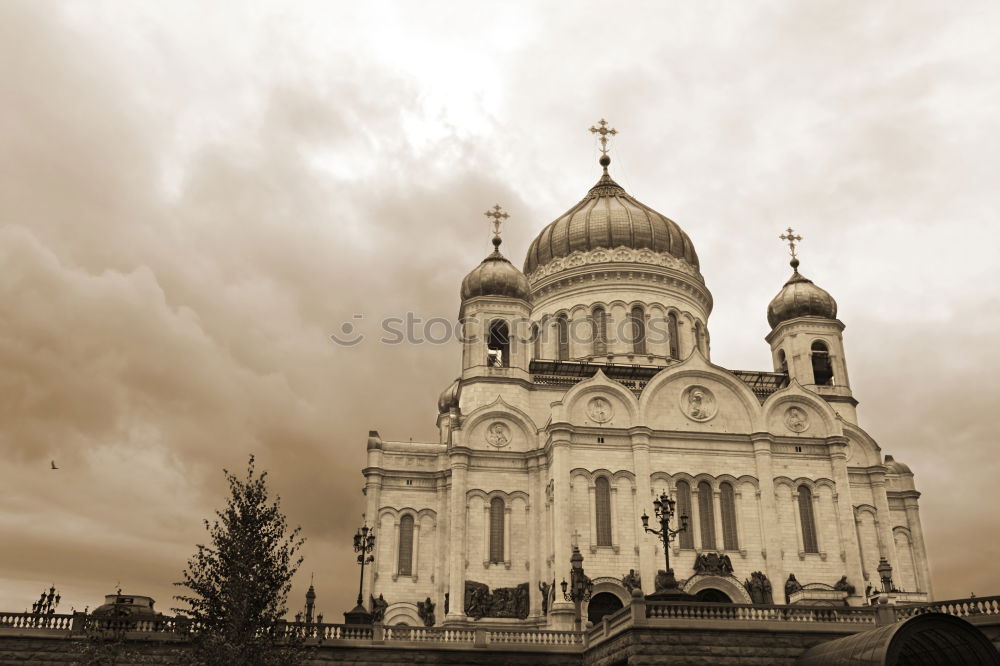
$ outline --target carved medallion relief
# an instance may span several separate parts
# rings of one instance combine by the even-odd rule
[[[687,417],[698,422],[704,422],[709,420],[717,414],[717,402],[711,391],[703,386],[697,385],[688,386],[680,395],[680,407]]]
[[[791,406],[785,411],[784,422],[787,428],[792,431],[798,433],[803,432],[809,428],[809,422],[807,413],[802,408],[795,406]]]
[[[485,438],[487,443],[498,448],[502,448],[509,445],[511,438],[511,432],[509,427],[502,422],[496,421],[489,425],[486,431]]]
[[[589,401],[587,409],[587,415],[593,421],[599,423],[605,423],[611,420],[613,416],[613,408],[609,400],[603,397],[595,397]]]

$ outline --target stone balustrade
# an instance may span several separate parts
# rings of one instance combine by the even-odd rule
[[[278,635],[304,637],[308,644],[403,647],[419,644],[429,649],[471,649],[488,647],[501,650],[579,653],[632,628],[722,628],[719,623],[742,623],[744,627],[759,626],[761,630],[790,631],[829,631],[853,633],[929,612],[938,612],[1000,626],[1000,596],[952,600],[913,605],[844,606],[758,605],[649,601],[637,595],[629,606],[607,616],[586,631],[559,631],[478,626],[442,627],[284,623],[278,629]],[[184,640],[198,628],[183,618],[162,617],[152,619],[96,618],[80,613],[64,614],[0,613],[0,636],[83,636],[89,631],[119,630],[130,638]]]

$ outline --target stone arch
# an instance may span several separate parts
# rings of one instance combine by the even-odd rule
[[[842,434],[841,425],[842,421],[830,404],[814,393],[803,388],[793,377],[788,385],[770,395],[761,406],[762,418],[761,424],[767,425],[774,419],[780,419],[778,412],[785,405],[802,403],[821,416],[823,429],[819,433],[811,427],[806,432],[792,434],[807,437],[811,436],[815,437]]]
[[[688,380],[707,382],[720,385],[731,393],[745,422],[734,424],[734,427],[748,427],[750,432],[760,430],[761,414],[760,403],[751,390],[746,384],[730,372],[708,362],[700,352],[688,356],[685,360],[658,373],[650,380],[642,391],[638,399],[639,413],[643,423],[653,424],[661,421],[655,401],[666,387],[671,384]],[[672,399],[668,403],[668,409],[674,410]]]
[[[553,416],[553,420],[565,420],[575,407],[593,394],[605,393],[610,394],[623,404],[627,412],[622,419],[617,415],[607,424],[616,427],[628,427],[635,423],[639,412],[639,405],[635,395],[621,384],[608,378],[599,368],[593,376],[574,385],[557,404],[562,408]]]
[[[393,626],[402,623],[415,627],[423,627],[423,620],[420,618],[416,604],[409,602],[397,602],[389,605],[386,609],[383,624],[387,626]]]
[[[690,594],[695,595],[704,590],[715,589],[725,593],[734,603],[745,604],[753,604],[752,599],[740,581],[735,576],[699,575],[688,578],[684,585],[684,591]]]

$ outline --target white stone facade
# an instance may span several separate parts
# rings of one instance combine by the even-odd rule
[[[579,545],[587,574],[604,590],[627,602],[628,594],[618,581],[634,568],[647,594],[664,562],[660,541],[643,531],[640,515],[653,512],[652,500],[665,490],[677,500],[679,484],[690,487],[690,534],[671,543],[670,564],[690,592],[714,588],[738,603],[750,603],[742,582],[757,570],[769,577],[775,603],[785,603],[784,583],[792,572],[800,583],[832,586],[844,575],[856,591],[846,602],[862,604],[867,583],[878,587],[877,563],[882,556],[893,565],[895,586],[906,592],[932,594],[913,475],[905,465],[884,459],[875,441],[859,426],[850,389],[839,319],[803,315],[778,324],[768,337],[775,360],[774,372],[738,374],[710,363],[707,321],[713,303],[697,268],[671,256],[624,248],[573,255],[550,263],[530,275],[531,298],[478,296],[463,301],[460,316],[468,320],[461,377],[440,398],[439,442],[394,442],[370,432],[366,474],[366,520],[377,528],[377,550],[365,583],[365,597],[382,595],[389,604],[385,623],[420,624],[415,603],[429,597],[436,605],[436,622],[462,622],[466,580],[486,584],[492,589],[528,584],[530,605],[526,625],[565,627],[568,604],[559,592],[545,616],[538,583],[568,579],[572,545]],[[695,557],[702,552],[725,553],[733,564],[734,576],[694,576]],[[486,338],[491,323],[507,321],[513,336],[502,363],[491,365]],[[833,378],[826,384],[815,384],[810,347],[818,339],[827,346]],[[616,331],[632,331],[630,315],[638,305],[646,316],[642,351]],[[413,520],[410,566],[400,570],[400,524]],[[491,548],[491,506],[502,500],[502,547]],[[561,315],[580,329],[561,351],[555,321]],[[609,334],[594,342],[593,320],[606,316]],[[811,505],[814,527],[803,525],[803,501]],[[780,382],[784,386],[752,389],[755,380]],[[542,334],[538,342],[528,339],[534,324]]]

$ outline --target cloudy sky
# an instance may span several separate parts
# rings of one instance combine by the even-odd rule
[[[599,175],[596,143],[586,129],[604,116],[618,129],[611,174],[636,197],[679,222],[695,242],[715,304],[711,325],[714,361],[729,368],[769,369],[765,307],[788,275],[786,249],[776,237],[789,224],[802,233],[802,271],[837,297],[861,421],[884,449],[915,469],[938,597],[1000,594],[996,404],[1000,401],[998,174],[1000,170],[1000,50],[995,46],[1000,4],[993,2],[797,2],[503,3],[6,2],[0,11],[0,610],[22,610],[52,581],[64,593],[63,609],[93,607],[118,584],[167,608],[184,563],[204,534],[201,523],[224,499],[223,466],[240,471],[253,451],[308,541],[293,607],[315,572],[320,608],[332,619],[352,605],[357,576],[349,539],[361,520],[364,443],[369,428],[390,439],[433,439],[436,396],[460,371],[455,345],[333,345],[328,336],[350,320],[373,338],[385,316],[456,317],[460,279],[490,250],[484,210],[498,201],[510,211],[503,250],[519,264],[534,234],[579,199]]]

